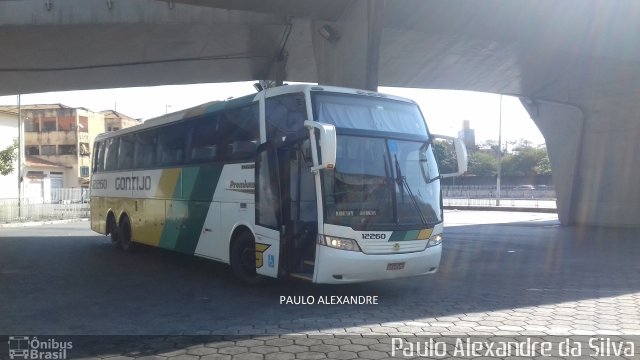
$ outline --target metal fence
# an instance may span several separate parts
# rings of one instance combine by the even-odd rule
[[[23,198],[19,205],[18,199],[0,199],[0,223],[6,223],[55,220],[79,218],[89,218],[89,194],[88,189],[52,189],[50,197],[46,198],[41,197]]]
[[[469,207],[504,208],[525,208],[534,209],[538,208],[543,209],[557,209],[555,199],[506,199],[502,198],[500,201],[500,206],[496,206],[496,198],[492,199],[488,198],[484,199],[458,198],[443,198],[443,205],[450,207],[461,207],[459,208]]]
[[[478,185],[474,185],[470,186],[442,186],[443,197],[448,198],[475,199],[496,199],[496,186]],[[506,199],[533,199],[556,200],[556,194],[554,189],[550,187],[543,187],[532,189],[522,189],[515,186],[501,186],[500,197]]]
[[[89,217],[89,189],[77,189],[52,189],[50,198],[25,198],[18,207],[18,199],[0,199],[0,223],[55,220]],[[496,207],[495,190],[488,187],[443,187],[443,201],[445,206],[474,207]],[[529,190],[503,189],[501,193],[500,207],[556,209],[554,190]]]

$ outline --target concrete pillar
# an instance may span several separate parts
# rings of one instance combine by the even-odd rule
[[[572,223],[572,202],[576,175],[578,171],[578,163],[583,125],[583,115],[580,109],[574,106],[529,99],[522,99],[522,103],[534,122],[538,127],[545,138],[549,159],[551,164],[554,186],[557,196],[557,203],[558,215],[561,223],[566,225]]]
[[[640,212],[640,140],[640,123],[639,119],[640,104],[620,96],[617,100],[611,97],[591,98],[589,103],[578,108],[571,106],[535,101],[523,104],[545,137],[558,199],[558,211],[562,224],[635,227],[640,226],[638,219]]]
[[[317,70],[318,83],[377,91],[378,83],[379,50],[383,22],[384,0],[356,0],[345,11],[339,20],[334,22],[320,21],[311,21],[312,42]]]

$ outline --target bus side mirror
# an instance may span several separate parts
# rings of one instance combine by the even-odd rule
[[[431,135],[435,139],[443,140],[446,142],[450,142],[453,147],[456,159],[457,167],[454,171],[455,172],[440,174],[440,178],[445,178],[459,176],[467,172],[468,168],[468,157],[466,147],[464,143],[460,138],[442,135]]]
[[[308,121],[308,120],[304,122],[304,126],[308,129],[310,134],[313,163],[312,171],[316,171],[322,169],[332,169],[335,167],[337,142],[336,137],[336,131],[333,125]],[[318,148],[320,149],[320,154],[316,153]]]

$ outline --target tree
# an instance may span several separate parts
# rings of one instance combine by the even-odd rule
[[[468,169],[469,173],[479,176],[495,176],[497,173],[497,161],[492,155],[482,152],[476,152],[469,155],[469,164]]]
[[[13,143],[0,152],[0,175],[5,176],[11,174],[14,170],[15,162],[17,158],[18,140],[14,139]]]
[[[440,174],[452,173],[457,172],[457,162],[455,154],[452,145],[447,142],[443,141],[434,141],[433,146],[434,155],[436,159],[439,169]]]
[[[529,145],[530,144],[521,144],[515,148],[513,153],[506,155],[502,161],[502,174],[508,176],[523,176],[546,175],[551,175],[551,170],[547,152],[545,147],[536,148]]]

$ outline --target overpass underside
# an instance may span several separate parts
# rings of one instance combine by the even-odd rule
[[[640,28],[640,3],[632,1],[527,1],[487,0],[483,2],[419,0],[328,0],[324,1],[302,0],[184,0],[168,1],[148,0],[118,1],[90,0],[0,1],[0,95],[61,90],[236,81],[258,79],[304,81],[376,90],[378,85],[482,91],[519,96],[546,139],[558,197],[558,213],[563,224],[640,226],[640,194],[638,190],[640,137],[640,42],[636,41]]]

